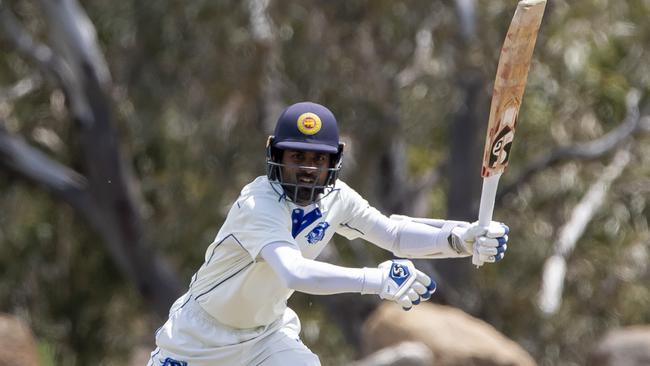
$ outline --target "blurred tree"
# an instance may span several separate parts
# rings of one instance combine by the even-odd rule
[[[141,239],[143,230],[129,175],[123,164],[112,123],[112,110],[109,94],[111,89],[109,72],[94,37],[94,27],[84,12],[74,0],[69,0],[57,5],[45,1],[41,3],[51,36],[52,47],[36,43],[13,16],[9,8],[2,7],[3,24],[17,50],[55,79],[62,90],[79,134],[80,164],[84,170],[84,177],[31,147],[19,138],[12,136],[6,128],[0,126],[0,135],[2,139],[2,164],[11,171],[43,187],[70,205],[99,233],[118,267],[136,286],[144,298],[148,300],[159,315],[164,316],[172,302],[181,292],[177,280],[160,259],[148,252]]]
[[[59,9],[45,1],[2,1],[2,46],[8,50],[0,56],[0,150],[2,157],[0,216],[0,309],[25,314],[46,346],[55,349],[55,359],[62,364],[120,363],[133,343],[151,344],[151,332],[159,325],[134,290],[155,302],[159,314],[196,269],[240,187],[264,171],[264,144],[279,110],[293,101],[309,99],[328,105],[337,114],[347,146],[343,178],[384,212],[474,220],[477,212],[480,152],[499,49],[514,9],[514,2],[365,0],[321,1],[84,1],[91,23],[73,1],[65,0]],[[505,262],[475,271],[467,261],[424,261],[420,263],[439,277],[440,293],[436,299],[462,308],[485,319],[528,349],[542,365],[581,364],[591,341],[611,327],[649,321],[647,280],[649,156],[647,140],[650,79],[647,44],[650,40],[648,1],[593,0],[577,3],[550,1],[536,49],[508,175],[504,176],[495,218],[510,224],[512,245]],[[563,301],[555,314],[539,313],[536,302],[543,266],[571,213],[620,148],[629,148],[630,162],[612,184],[567,259]],[[357,328],[375,304],[359,296],[318,297],[297,294],[291,301],[303,309],[306,341],[332,364],[343,364],[356,353]],[[337,239],[325,257],[350,265],[374,265],[389,254],[360,242],[346,243]],[[65,24],[84,24],[77,35],[96,29],[98,41],[55,31]],[[49,187],[50,197],[19,182],[18,176]],[[49,20],[67,9],[77,21],[59,23]],[[170,265],[153,260],[155,251],[162,251]],[[625,104],[630,92],[637,94],[636,107]],[[69,203],[73,209],[56,203],[51,197]],[[99,239],[108,245],[101,251],[95,244]],[[136,287],[123,285],[127,277]]]

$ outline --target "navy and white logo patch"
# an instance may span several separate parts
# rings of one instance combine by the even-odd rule
[[[319,208],[315,208],[315,209],[306,214],[305,214],[303,209],[297,208],[292,211],[292,235],[295,239],[299,233],[307,227],[317,220],[323,216]]]
[[[163,366],[187,366],[187,362],[182,361],[178,361],[171,358],[167,358],[160,364]]]
[[[401,286],[406,280],[410,275],[409,268],[399,263],[393,263],[390,273],[390,278],[399,286]]]
[[[330,226],[329,223],[325,222],[321,222],[310,232],[309,233],[306,237],[309,244],[314,244],[322,240],[323,240],[325,233],[326,229]]]

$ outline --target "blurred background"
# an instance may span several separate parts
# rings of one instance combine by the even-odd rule
[[[153,333],[163,322],[171,302],[184,291],[242,186],[265,172],[265,141],[283,107],[307,99],[327,106],[336,114],[347,147],[342,178],[383,212],[475,221],[481,185],[480,166],[492,87],[500,50],[517,1],[418,1],[382,0],[310,1],[248,0],[193,1],[1,0],[0,13],[0,312],[18,317],[32,330],[42,365],[124,365],[138,352],[153,350]],[[434,302],[455,307],[487,322],[525,349],[541,365],[584,365],[594,344],[611,329],[650,323],[648,202],[650,198],[650,21],[650,0],[549,0],[536,46],[508,171],[502,178],[494,218],[511,226],[508,256],[500,264],[474,268],[468,259],[417,262],[440,283]],[[362,356],[360,327],[379,302],[362,296],[312,296],[296,293],[289,302],[302,318],[304,342],[328,365],[345,365]],[[390,256],[374,246],[337,237],[321,259],[348,266],[373,266]]]

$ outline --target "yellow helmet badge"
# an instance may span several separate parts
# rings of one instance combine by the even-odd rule
[[[315,113],[307,112],[300,115],[297,121],[297,126],[300,132],[306,135],[313,135],[320,131],[322,124],[321,119]]]

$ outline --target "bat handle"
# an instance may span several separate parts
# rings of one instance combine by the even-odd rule
[[[493,212],[499,179],[500,179],[501,173],[496,173],[483,179],[482,191],[480,201],[478,222],[479,226],[488,227],[492,220]],[[478,257],[478,252],[473,253],[472,263],[479,268],[482,264]]]

